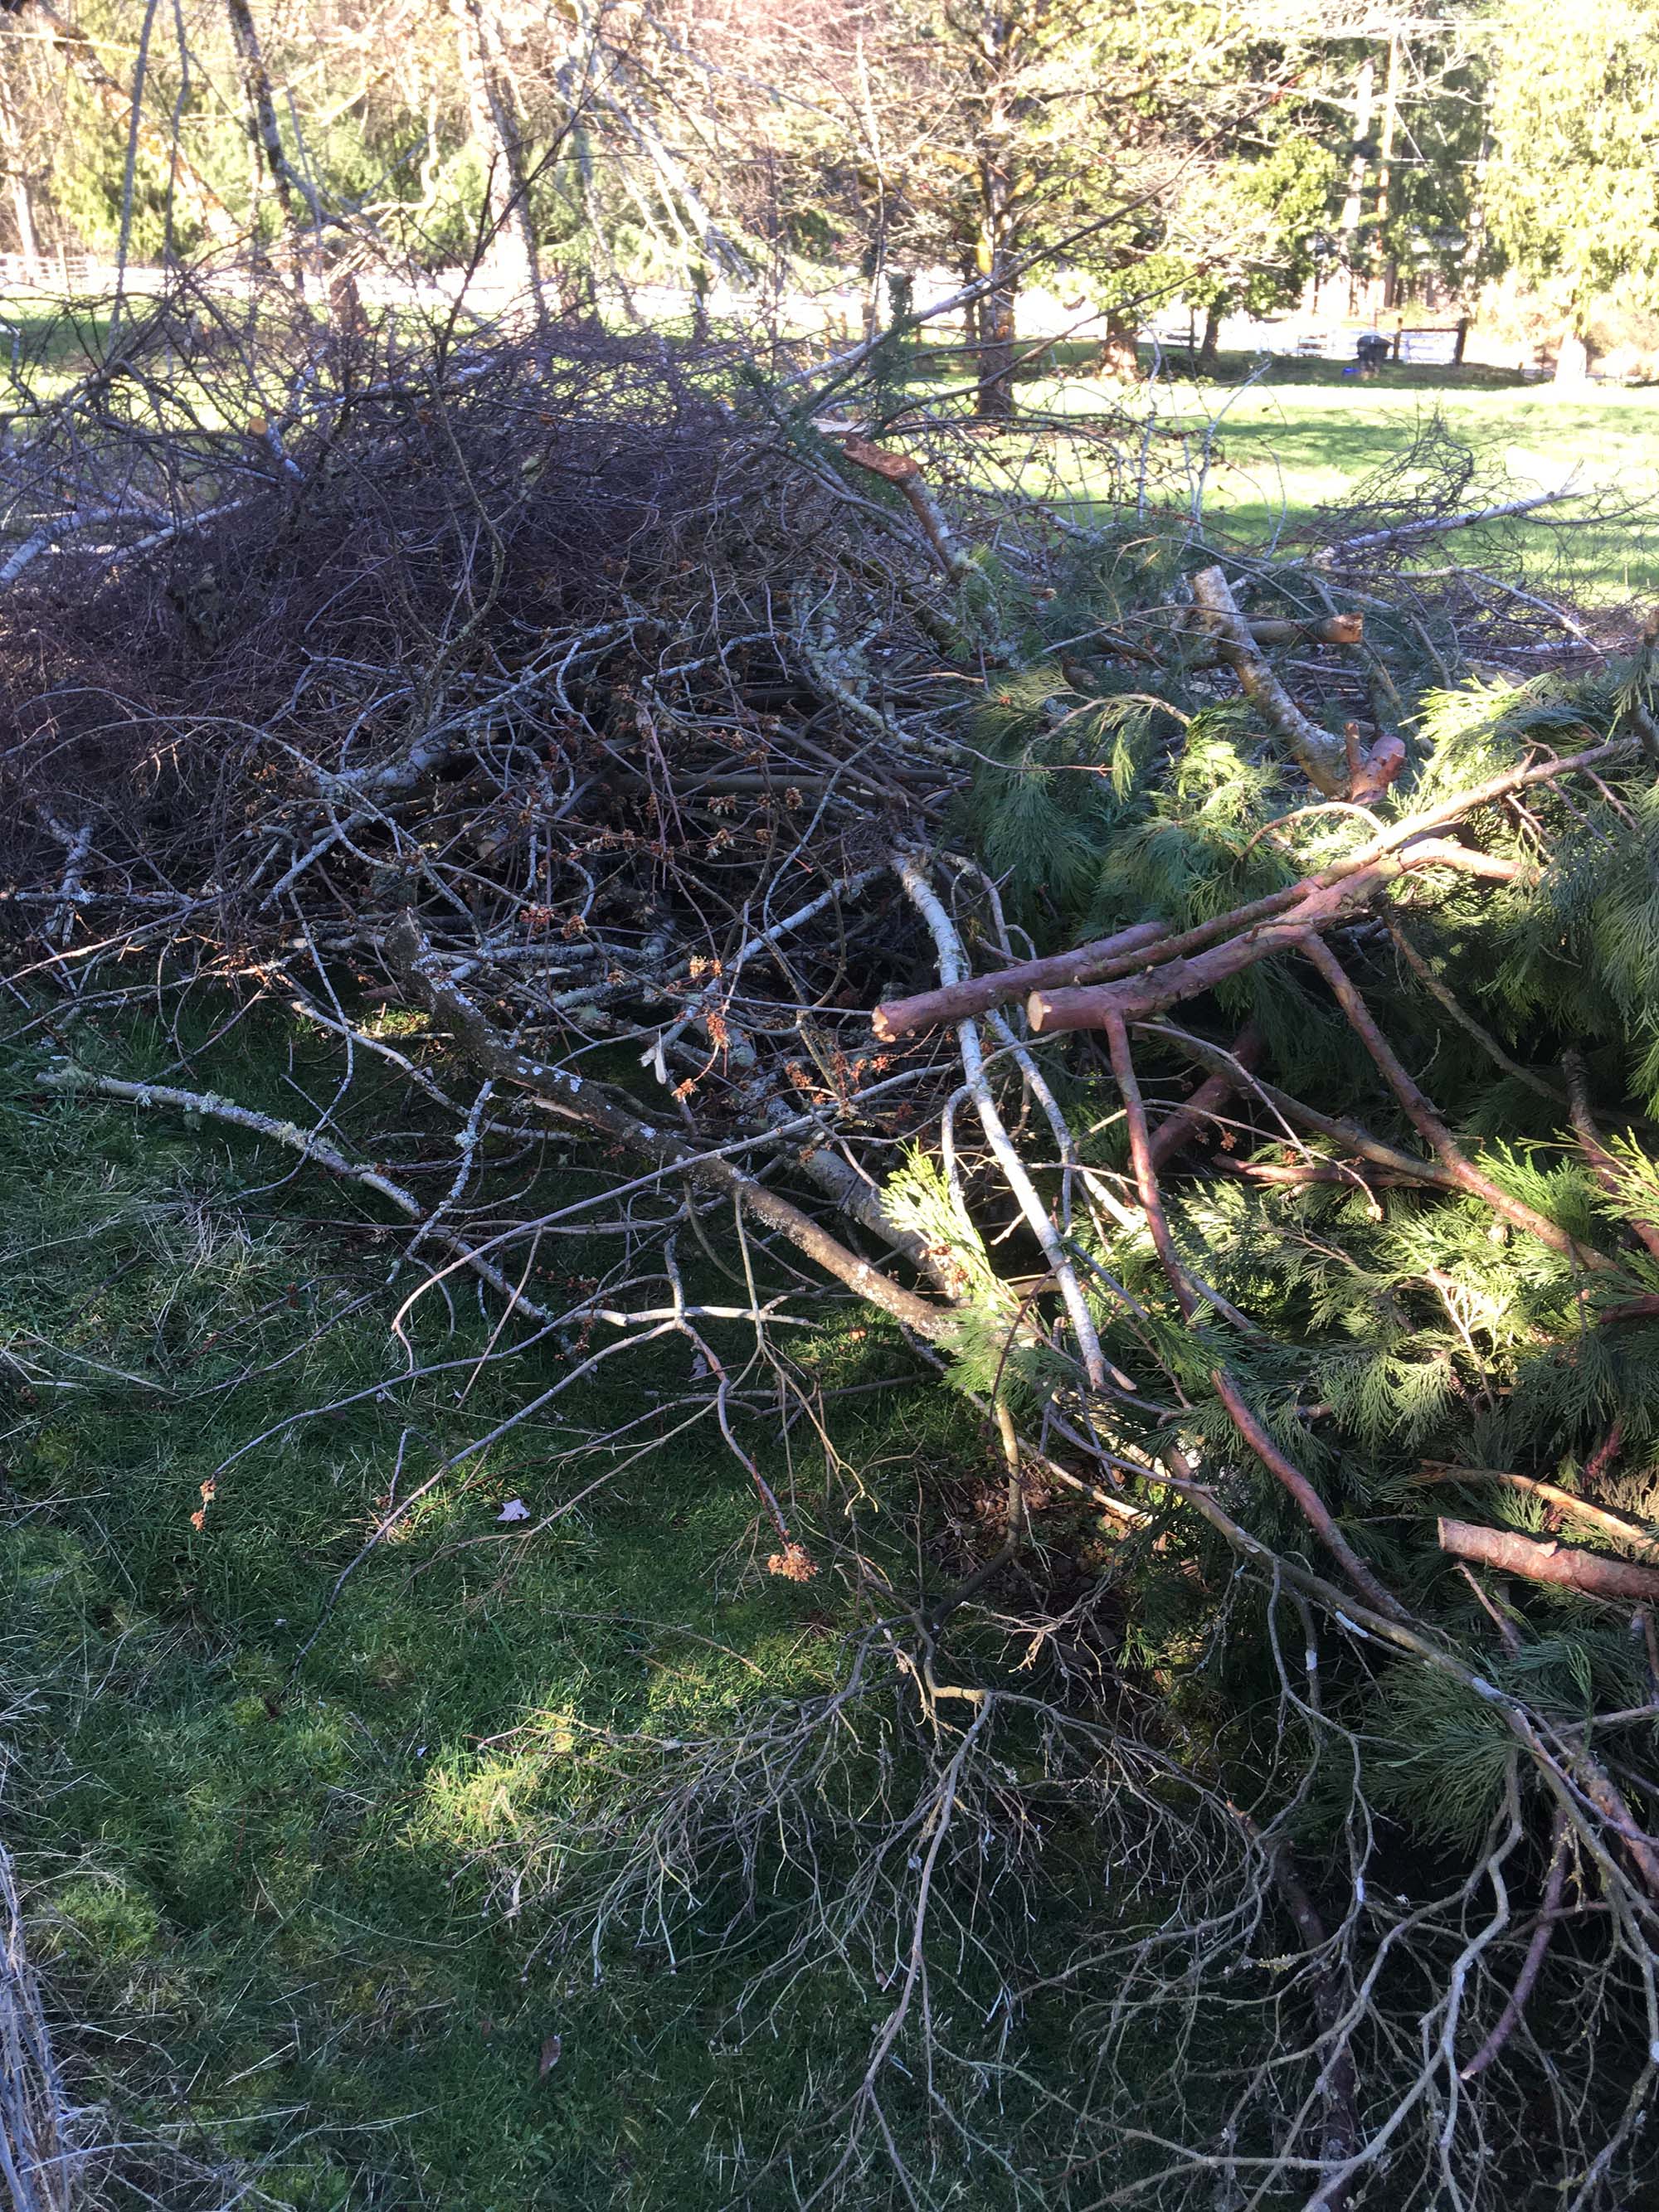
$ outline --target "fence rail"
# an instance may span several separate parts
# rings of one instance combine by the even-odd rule
[[[1392,342],[1392,357],[1399,362],[1437,365],[1458,365],[1462,363],[1470,321],[1466,316],[1452,325],[1443,326],[1396,327]]]

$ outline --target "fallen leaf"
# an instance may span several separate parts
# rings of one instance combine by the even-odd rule
[[[538,2072],[538,2078],[544,2080],[559,2062],[562,2055],[562,2037],[556,2033],[545,2037],[541,2047]]]
[[[521,1498],[515,1498],[507,1501],[495,1517],[499,1523],[514,1523],[530,1519],[530,1510]]]
[[[768,1571],[772,1575],[801,1583],[814,1577],[817,1571],[817,1565],[799,1543],[791,1540],[786,1542],[783,1551],[769,1555],[767,1562]]]

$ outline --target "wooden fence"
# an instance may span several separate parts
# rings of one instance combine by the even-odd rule
[[[1464,317],[1453,325],[1408,327],[1397,325],[1391,341],[1391,357],[1397,362],[1435,365],[1462,365],[1469,327],[1469,318]]]

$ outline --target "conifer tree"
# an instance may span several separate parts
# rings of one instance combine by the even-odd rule
[[[1644,0],[1579,0],[1565,10],[1543,0],[1505,0],[1493,27],[1492,159],[1485,191],[1492,240],[1510,264],[1555,305],[1562,333],[1556,374],[1562,382],[1582,377],[1588,366],[1587,318],[1598,296],[1616,293],[1626,306],[1659,306],[1659,14]]]

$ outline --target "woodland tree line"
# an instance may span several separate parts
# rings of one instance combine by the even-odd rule
[[[1178,300],[1195,314],[1210,352],[1224,311],[1283,306],[1314,276],[1347,280],[1379,312],[1436,283],[1469,301],[1503,271],[1522,285],[1571,366],[1610,299],[1626,314],[1659,308],[1659,19],[1649,0],[1164,0],[1150,9],[1120,0],[782,0],[763,8],[724,0],[7,0],[0,41],[0,134],[14,249],[33,258],[59,245],[153,260],[307,232],[330,251],[463,264],[486,251],[519,278],[620,293],[648,278],[789,294],[850,278],[884,320],[925,267],[991,281],[970,305],[970,337],[985,350],[987,404],[1003,404],[1022,276],[1038,255],[1056,258],[1118,344],[1149,312]]]

